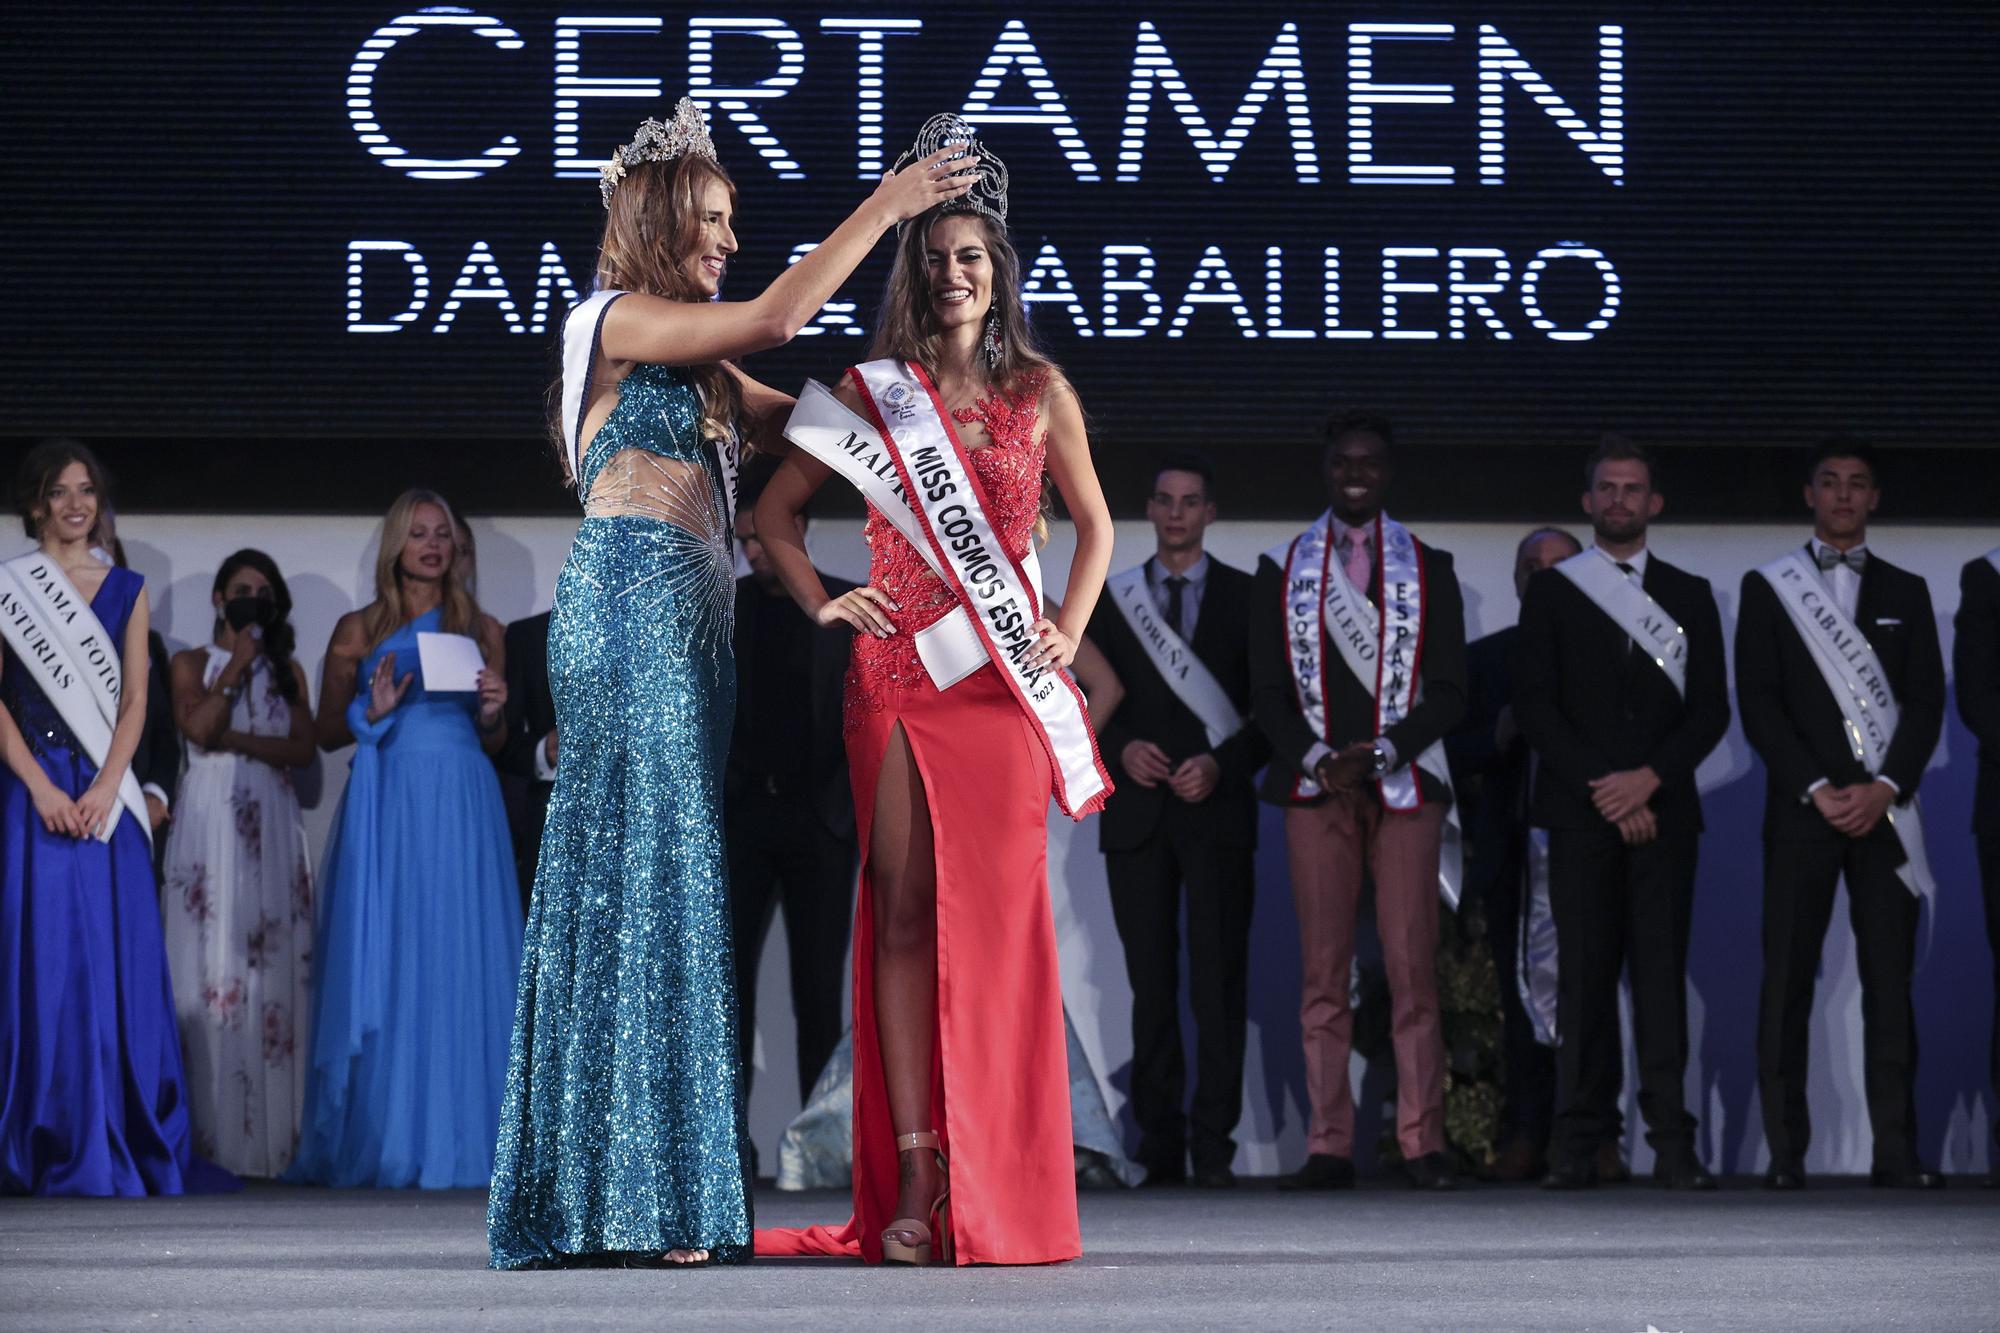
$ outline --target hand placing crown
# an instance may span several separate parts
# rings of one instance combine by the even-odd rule
[[[664,162],[691,153],[717,161],[716,151],[701,108],[692,98],[684,97],[678,102],[671,120],[665,123],[650,117],[640,124],[631,142],[614,150],[613,156],[600,170],[600,191],[607,210],[617,186],[631,165],[646,162]]]
[[[1008,173],[1003,161],[977,138],[974,126],[955,113],[936,114],[925,122],[912,146],[894,162],[894,171],[948,148],[959,149],[945,163],[966,157],[977,157],[978,163],[970,170],[975,178],[969,191],[936,206],[938,212],[977,212],[996,224],[1002,234],[1006,233],[1008,205]],[[907,219],[896,226],[899,236],[908,223]]]

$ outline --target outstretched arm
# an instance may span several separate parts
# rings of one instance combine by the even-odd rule
[[[701,365],[730,360],[787,343],[825,305],[891,226],[966,192],[976,179],[977,157],[947,162],[963,145],[950,145],[898,172],[885,174],[873,193],[828,238],[787,269],[752,301],[689,303],[637,292],[613,303],[603,319],[602,352],[609,361],[675,365]]]

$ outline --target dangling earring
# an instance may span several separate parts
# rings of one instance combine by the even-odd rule
[[[981,346],[989,370],[998,368],[1002,355],[999,333],[1000,325],[997,310],[989,310]]]

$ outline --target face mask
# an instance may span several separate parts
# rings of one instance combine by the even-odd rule
[[[239,631],[252,623],[267,627],[275,617],[275,603],[270,599],[252,596],[232,598],[226,601],[223,608],[223,615],[232,629]]]

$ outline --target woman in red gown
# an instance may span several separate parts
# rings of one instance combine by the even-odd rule
[[[1054,775],[1041,735],[992,661],[940,693],[920,660],[912,637],[960,604],[910,542],[871,505],[865,533],[872,555],[868,585],[829,600],[798,537],[797,516],[830,470],[798,450],[780,468],[757,507],[757,531],[790,591],[821,624],[844,622],[857,629],[846,696],[846,738],[863,856],[854,941],[854,1216],[844,1227],[757,1231],[757,1255],[855,1255],[867,1261],[1033,1264],[1080,1256],[1061,993],[1046,873],[1046,815]],[[1075,521],[1076,549],[1058,619],[1036,621],[1035,662],[1066,668],[1099,596],[1113,535],[1074,392],[1032,339],[1019,295],[1020,263],[1005,234],[1005,168],[976,143],[981,181],[967,196],[918,217],[902,234],[870,357],[907,360],[927,372],[982,492],[994,532],[1014,560],[1025,558],[1040,528],[1044,473],[1054,481]],[[836,395],[864,416],[870,410],[850,373]],[[969,129],[933,122],[925,136],[971,139]],[[1074,812],[1079,817],[1101,805],[1103,792]]]

